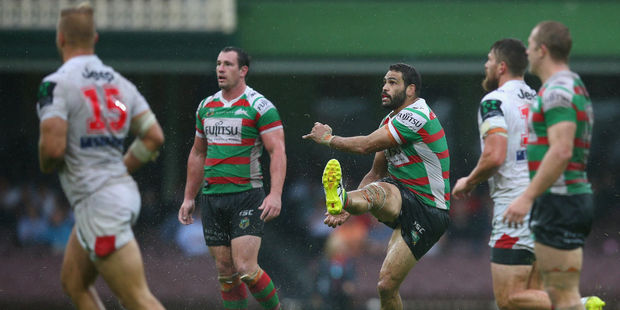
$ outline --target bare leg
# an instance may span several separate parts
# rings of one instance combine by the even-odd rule
[[[551,309],[551,303],[547,294],[536,280],[537,276],[532,273],[538,273],[532,266],[524,265],[507,265],[491,263],[491,268],[493,280],[493,287],[494,293],[498,307],[503,310],[520,309]],[[535,287],[529,287],[531,281]]]
[[[96,268],[90,259],[87,252],[82,248],[77,239],[74,227],[71,233],[64,255],[61,273],[61,281],[63,289],[67,295],[71,298],[73,302],[78,309],[105,309],[94,287],[94,283],[98,275]]]
[[[382,310],[398,310],[403,309],[402,299],[399,293],[400,286],[407,275],[412,268],[417,262],[401,235],[401,228],[399,227],[393,231],[388,247],[386,257],[381,268],[379,277],[378,290],[380,297]]]
[[[583,310],[584,308],[580,300],[581,298],[578,286],[582,267],[582,249],[580,248],[573,250],[561,250],[550,247],[537,242],[535,245],[535,250],[539,268],[542,276],[544,287],[548,294],[556,310],[567,309],[578,309]]]
[[[108,256],[98,259],[95,263],[97,269],[113,292],[120,300],[124,307],[128,309],[164,309],[160,302],[153,296],[147,284],[140,250],[135,238],[128,243]]]
[[[346,211],[355,215],[363,214],[369,212],[378,219],[382,221],[389,222],[393,221],[398,217],[402,203],[400,192],[397,187],[389,183],[381,182],[375,182],[367,185],[361,189],[353,191],[347,193],[347,203],[345,207]]]

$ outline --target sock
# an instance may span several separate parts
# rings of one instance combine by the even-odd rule
[[[238,274],[234,274],[234,275],[226,277],[227,276],[220,276],[219,278],[221,290],[221,293],[223,300],[224,309],[228,310],[231,309],[239,310],[240,309],[247,309],[248,305],[247,292],[246,288],[246,284],[240,280]]]
[[[264,309],[276,310],[280,309],[280,304],[278,296],[274,285],[271,279],[266,272],[259,268],[257,271],[250,275],[243,275],[242,280],[247,284],[250,291],[254,297]]]

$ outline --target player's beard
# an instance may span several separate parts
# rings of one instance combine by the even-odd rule
[[[384,104],[381,106],[389,110],[394,110],[398,108],[405,102],[406,98],[406,93],[404,89],[401,93],[400,91],[393,96],[394,97],[390,96],[390,102],[386,104]]]
[[[485,78],[481,83],[484,90],[488,92],[492,91],[498,88],[499,86],[499,79],[495,77],[493,77],[488,74],[486,74]]]

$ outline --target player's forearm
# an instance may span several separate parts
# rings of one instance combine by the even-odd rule
[[[342,151],[359,154],[367,154],[374,153],[380,150],[375,146],[368,142],[368,136],[342,137],[338,136],[334,136],[330,143],[329,142],[329,147],[337,150]]]
[[[544,156],[533,179],[531,180],[530,184],[524,193],[524,194],[533,200],[541,195],[555,183],[565,170],[572,156],[572,147],[568,152],[566,146],[558,145],[551,145],[547,152]]]
[[[387,175],[381,175],[371,170],[364,176],[362,180],[358,186],[358,189],[360,189],[367,185],[380,179],[386,176]]]
[[[187,169],[187,174],[185,190],[184,195],[184,199],[189,200],[193,200],[196,196],[203,182],[204,178],[204,164],[206,155],[196,152],[193,147],[188,158]]]
[[[270,193],[282,196],[283,187],[285,179],[287,166],[287,159],[283,145],[281,148],[271,154],[270,161],[270,177],[271,181],[270,188]]]
[[[39,158],[40,170],[44,173],[51,173],[62,166],[64,162],[64,148],[52,147],[44,141],[39,141]]]
[[[472,171],[467,179],[467,183],[471,185],[477,185],[488,180],[490,178],[498,171],[501,166],[501,162],[497,163],[499,162],[491,156],[493,155],[483,153],[479,160],[478,164]]]

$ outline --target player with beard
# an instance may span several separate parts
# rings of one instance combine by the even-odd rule
[[[485,78],[482,83],[484,90],[489,92],[481,101],[478,116],[478,125],[481,139],[482,153],[476,166],[468,176],[458,179],[451,193],[455,199],[465,199],[480,183],[489,180],[490,194],[494,202],[492,226],[492,231],[489,244],[491,248],[491,269],[494,293],[499,309],[551,309],[551,303],[541,284],[540,279],[535,267],[534,243],[528,226],[510,227],[502,221],[503,214],[512,200],[522,193],[529,183],[529,177],[526,154],[527,132],[527,118],[529,105],[535,100],[536,93],[522,80],[528,63],[525,46],[519,39],[502,39],[493,44],[488,55],[488,60],[485,64]]]
[[[449,154],[446,138],[441,124],[424,99],[419,97],[421,86],[420,77],[414,68],[405,64],[393,64],[385,76],[382,91],[382,106],[392,111],[381,121],[380,128],[367,136],[343,137],[333,135],[330,126],[316,122],[310,133],[303,137],[337,150],[361,154],[375,154],[373,165],[355,191],[345,192],[340,164],[335,158],[328,162],[323,173],[323,185],[325,190],[327,210],[325,224],[335,227],[345,222],[351,215],[360,215],[369,212],[379,220],[394,229],[379,276],[378,289],[382,309],[403,309],[403,304],[399,292],[400,285],[412,268],[443,234],[449,223],[450,190],[449,179]]]

